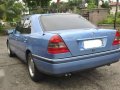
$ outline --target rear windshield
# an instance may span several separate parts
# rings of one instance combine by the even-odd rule
[[[58,14],[56,15],[44,15],[40,17],[42,19],[40,19],[42,23],[42,25],[45,31],[50,31],[63,30],[67,30],[74,29],[79,30],[77,29],[92,28],[96,28],[96,26],[91,23],[82,17],[83,16],[72,14],[65,14],[67,15],[62,14],[64,15],[60,14],[61,15]]]

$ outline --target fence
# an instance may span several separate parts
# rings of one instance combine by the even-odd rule
[[[89,11],[85,9],[81,10],[81,15],[87,19],[92,22],[92,23],[97,25],[100,21],[104,20],[109,14],[109,10],[107,9],[94,9],[90,11]]]

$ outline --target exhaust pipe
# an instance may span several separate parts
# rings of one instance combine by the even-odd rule
[[[65,74],[66,77],[71,76],[71,73],[67,73],[69,74]]]

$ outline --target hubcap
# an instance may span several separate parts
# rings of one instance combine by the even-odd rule
[[[7,48],[8,54],[10,54],[10,50],[9,47]]]
[[[31,75],[32,78],[34,75],[35,70],[34,65],[34,64],[32,57],[29,61],[28,66],[30,75]]]

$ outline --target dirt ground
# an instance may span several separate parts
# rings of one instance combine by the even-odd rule
[[[17,57],[11,58],[8,56],[6,46],[6,36],[2,36],[1,38],[0,36],[0,90],[120,90],[120,62],[118,62],[109,66],[102,67],[95,70],[90,71],[80,72],[75,74],[70,77],[47,77],[42,81],[38,83],[33,82],[30,78],[28,74],[27,68],[26,65],[21,62]]]

